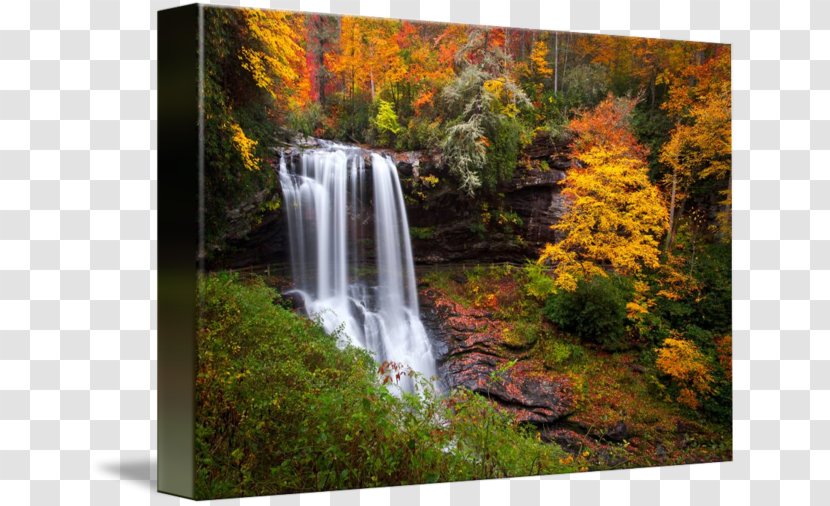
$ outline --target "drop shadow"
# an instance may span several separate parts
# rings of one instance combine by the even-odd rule
[[[155,492],[157,482],[153,472],[156,468],[156,460],[148,456],[140,456],[123,456],[118,460],[102,462],[98,466],[100,470],[109,475],[118,479],[131,481]]]
[[[121,481],[127,481],[135,486],[148,491],[151,495],[151,503],[158,506],[178,506],[182,504],[196,504],[193,500],[186,498],[159,492],[157,486],[157,460],[149,456],[149,452],[134,452],[138,455],[130,455],[131,452],[122,452],[121,459],[101,462],[97,464],[98,469],[108,475]]]

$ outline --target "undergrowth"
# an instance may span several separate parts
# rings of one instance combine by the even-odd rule
[[[484,398],[463,389],[443,397],[436,395],[427,379],[418,377],[401,364],[377,364],[367,352],[350,346],[338,348],[336,336],[328,335],[320,325],[283,307],[279,295],[258,277],[242,279],[234,274],[216,273],[200,279],[201,317],[198,334],[198,355],[196,429],[196,495],[200,498],[316,491],[569,472],[577,469],[558,446],[541,442],[536,431],[518,425],[510,415],[498,411]],[[422,394],[401,392],[396,386],[399,375],[414,375]]]

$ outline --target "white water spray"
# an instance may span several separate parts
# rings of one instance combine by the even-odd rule
[[[323,148],[305,151],[298,160],[281,158],[279,171],[288,220],[292,273],[297,292],[302,296],[307,313],[318,316],[329,333],[341,328],[341,335],[352,344],[369,350],[379,362],[391,361],[404,363],[427,377],[435,375],[435,361],[427,335],[419,316],[417,291],[408,222],[396,166],[389,157],[371,153],[371,168],[366,166],[362,149],[327,143]],[[403,381],[404,388],[412,389],[411,382]]]

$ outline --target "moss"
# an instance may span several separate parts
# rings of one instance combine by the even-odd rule
[[[435,231],[433,227],[410,227],[410,235],[412,239],[424,240],[428,240],[433,238],[435,234]]]

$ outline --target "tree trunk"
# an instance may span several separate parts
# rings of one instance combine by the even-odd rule
[[[697,235],[696,231],[693,231],[692,240],[691,256],[690,263],[689,276],[693,276],[694,272],[696,257],[696,251]]]
[[[721,210],[722,215],[725,216],[726,230],[723,230],[724,227],[718,227],[722,230],[719,231],[720,238],[729,241],[732,228],[732,215],[731,211],[732,191],[732,180],[731,175],[727,175],[728,180],[727,197],[722,203]]]
[[[566,40],[567,44],[563,49],[564,56],[563,57],[562,73],[563,77],[563,93],[564,91],[564,75],[567,68],[568,58],[571,42],[571,33],[568,33]]]
[[[668,232],[666,237],[665,248],[664,250],[667,255],[670,249],[673,235],[675,210],[676,195],[677,179],[677,173],[676,169],[673,169],[672,176],[672,182],[669,211],[669,223]]]
[[[656,76],[652,76],[650,83],[650,110],[654,111],[656,100]]]
[[[327,81],[325,73],[325,68],[324,51],[322,46],[317,56],[318,64],[317,72],[318,72],[317,78],[318,84],[318,96],[320,104],[324,106],[326,103],[325,86],[326,88]]]
[[[677,229],[679,225],[678,224],[682,221],[685,210],[685,206],[688,201],[685,199],[680,202],[674,218],[675,225],[671,232],[671,239],[673,244],[676,235]]]
[[[554,37],[555,41],[554,48],[554,96],[558,95],[558,89],[559,67],[559,36],[558,32],[555,32]]]

